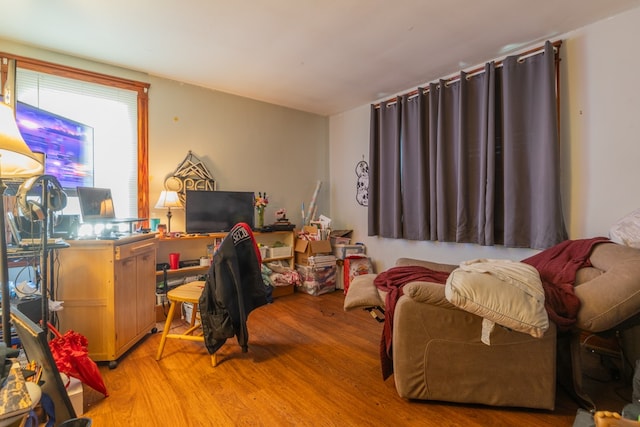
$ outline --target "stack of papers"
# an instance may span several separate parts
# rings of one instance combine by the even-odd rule
[[[321,267],[332,266],[336,265],[336,257],[333,255],[316,255],[308,257],[308,265],[314,267]]]

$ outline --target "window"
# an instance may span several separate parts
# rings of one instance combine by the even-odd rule
[[[94,186],[112,188],[117,217],[149,217],[148,187],[147,94],[149,85],[36,60],[3,54],[2,69],[2,85],[15,80],[15,100],[90,126],[94,129]],[[71,197],[65,213],[80,214],[77,198]],[[11,60],[15,60],[15,78],[11,74]],[[117,164],[117,173],[113,172]]]
[[[461,72],[457,78],[430,83],[428,90],[419,88],[415,94],[407,94],[371,107],[369,206],[369,235],[399,239],[423,240],[544,249],[567,239],[561,201],[558,118],[557,75],[558,49],[546,42],[544,48],[505,58],[500,67],[493,61],[474,73]]]

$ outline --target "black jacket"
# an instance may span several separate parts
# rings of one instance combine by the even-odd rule
[[[199,301],[199,307],[204,335],[204,342],[210,354],[215,353],[227,340],[235,335],[244,353],[247,351],[248,334],[246,322],[250,311],[267,303],[266,292],[261,273],[261,260],[254,236],[249,226],[243,223],[239,223],[229,232],[214,255],[205,286]]]

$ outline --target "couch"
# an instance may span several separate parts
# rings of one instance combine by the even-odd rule
[[[497,325],[491,333],[490,346],[482,341],[483,317],[456,306],[447,299],[444,284],[425,281],[414,281],[403,285],[403,295],[398,299],[394,309],[392,335],[392,358],[395,387],[400,396],[410,399],[431,400],[501,406],[554,409],[558,365],[563,373],[568,373],[573,390],[584,406],[594,410],[593,403],[582,389],[579,338],[582,333],[604,333],[632,324],[640,312],[640,250],[606,241],[594,245],[587,258],[575,274],[574,292],[581,305],[572,326],[559,328],[552,320],[540,338]],[[345,311],[380,306],[384,310],[386,293],[375,287],[376,274],[355,277],[345,298]],[[436,271],[454,272],[459,266],[406,258],[399,258],[395,266],[420,265]],[[559,351],[563,357],[558,358],[563,364],[556,363]]]

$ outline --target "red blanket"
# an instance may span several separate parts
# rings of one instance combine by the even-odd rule
[[[591,265],[589,257],[593,248],[596,244],[610,241],[605,237],[596,237],[591,239],[569,240],[563,242],[522,261],[536,268],[540,275],[545,295],[545,306],[550,320],[554,322],[560,330],[567,330],[575,324],[580,306],[580,302],[574,292],[574,286],[577,270]]]
[[[576,321],[580,303],[574,292],[574,286],[577,270],[590,265],[589,255],[596,244],[610,241],[605,237],[597,237],[592,239],[568,240],[521,261],[536,268],[540,275],[545,295],[545,306],[550,320],[556,324],[559,330],[568,330]],[[442,284],[446,283],[449,273],[416,266],[399,266],[390,268],[376,277],[374,283],[378,289],[388,292],[385,302],[385,321],[380,346],[380,354],[383,379],[387,379],[393,372],[392,357],[392,340],[393,316],[396,303],[403,294],[402,288],[406,284],[413,281],[423,281]]]

